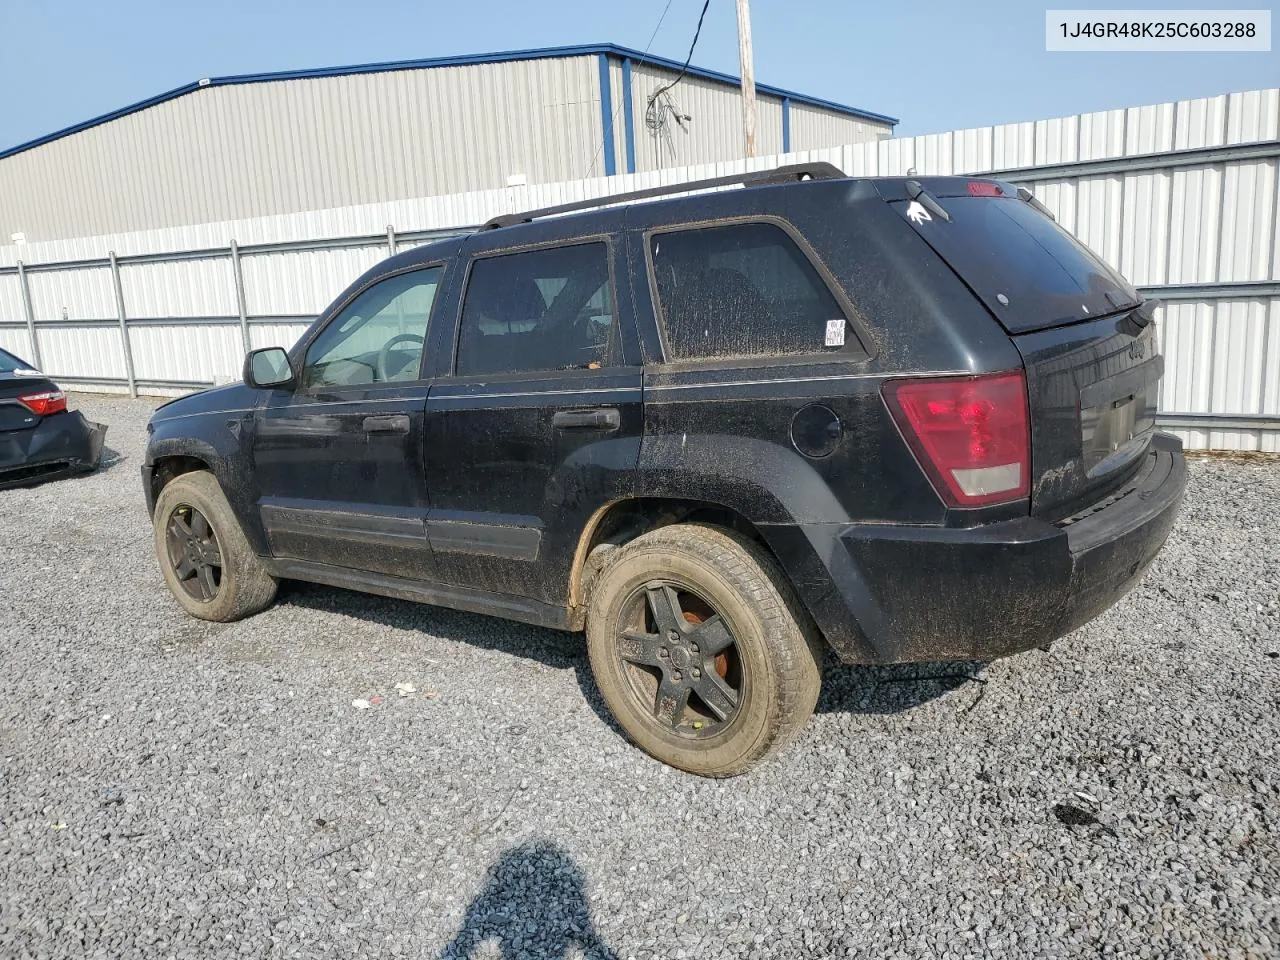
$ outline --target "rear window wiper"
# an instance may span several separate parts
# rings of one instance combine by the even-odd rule
[[[919,203],[933,215],[944,221],[948,222],[952,219],[950,215],[933,196],[926,191],[918,181],[910,180],[905,183],[908,199]]]

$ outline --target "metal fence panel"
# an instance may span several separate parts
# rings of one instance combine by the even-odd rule
[[[22,300],[20,277],[16,273],[8,275],[0,275],[0,324],[17,323],[25,325],[25,313]]]
[[[35,362],[31,359],[34,355],[26,328],[6,324],[0,326],[0,349],[3,349],[28,362]]]
[[[106,380],[127,381],[127,372],[118,327],[114,321],[99,321],[91,323],[69,324],[53,323],[37,326],[44,371],[57,378],[69,379],[84,378],[91,381]]]
[[[1207,167],[1202,169],[1174,170],[1171,190],[1169,283],[1206,283],[1216,279],[1222,188],[1222,172],[1221,168]]]
[[[240,369],[245,355],[238,323],[130,324],[130,344],[133,352],[136,376],[141,381],[215,382]]]
[[[251,349],[257,349],[272,346],[277,346],[289,348],[298,341],[308,328],[309,323],[259,322],[252,325],[250,329]]]
[[[59,320],[97,320],[116,317],[117,312],[114,289],[109,269],[105,264],[94,268],[39,271],[34,265],[28,268],[28,282],[36,322]]]
[[[237,308],[230,255],[164,262],[125,263],[121,267],[122,290],[129,318],[163,318],[237,315]]]
[[[339,293],[358,276],[388,255],[388,246],[384,243],[351,249],[321,250],[258,254],[242,258],[248,311],[250,316],[306,315],[315,316]]]

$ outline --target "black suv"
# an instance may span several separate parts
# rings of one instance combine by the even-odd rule
[[[351,284],[293,348],[250,352],[242,383],[169,402],[153,416],[143,478],[163,574],[177,601],[195,617],[232,621],[270,605],[280,577],[312,581],[586,633],[590,661],[603,697],[625,731],[656,758],[703,775],[738,774],[803,725],[818,698],[824,644],[849,664],[992,658],[1047,645],[1116,602],[1154,558],[1174,522],[1186,479],[1179,442],[1154,431],[1154,406],[1162,370],[1148,300],[1056,224],[1030,193],[994,180],[956,177],[853,179],[823,165],[668,187],[688,195],[643,204],[660,190],[494,219],[482,231],[394,255]]]

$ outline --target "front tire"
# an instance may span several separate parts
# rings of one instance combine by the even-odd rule
[[[600,575],[591,592],[587,623],[588,648],[592,671],[606,703],[628,736],[650,755],[680,769],[705,776],[724,777],[742,773],[794,735],[812,714],[821,685],[821,643],[776,562],[757,544],[733,532],[708,525],[681,524],[647,533],[623,547]]]
[[[273,601],[279,584],[250,547],[214,475],[206,470],[182,474],[164,487],[157,499],[154,517],[155,548],[161,571],[169,590],[187,613],[201,619],[220,622],[235,621],[264,610]]]

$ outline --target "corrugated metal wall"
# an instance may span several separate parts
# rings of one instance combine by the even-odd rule
[[[503,186],[511,175],[523,175],[533,184],[604,174],[599,57],[586,55],[209,86],[0,160],[0,237],[23,231],[30,241],[87,236],[329,208]],[[684,112],[695,116],[687,131],[676,128],[661,161],[644,124],[646,95],[677,74],[656,66],[635,67],[633,80],[638,170],[726,159],[742,152],[741,109],[736,87],[686,76],[673,94]],[[609,58],[616,171],[626,171],[622,61]],[[780,100],[761,98],[759,152],[782,151]],[[863,124],[836,124],[826,140],[805,140],[806,146],[838,144],[856,139],[849,131]]]
[[[889,137],[892,132],[889,128],[834,111],[792,101],[789,108],[790,146],[793,152],[822,148],[834,143],[855,143],[875,141]]]
[[[646,65],[636,65],[632,71],[632,97],[636,126],[636,171],[643,172],[721,161],[740,153],[744,142],[741,97],[737,88],[694,77],[687,77],[662,97],[672,105],[675,113],[692,117],[683,125],[671,119],[671,111],[667,111],[667,122],[655,131],[647,121],[649,98],[675,78],[672,72]],[[780,98],[762,94],[757,97],[756,145],[758,154],[775,155],[782,152],[782,107]],[[825,146],[852,141],[843,133],[825,141]]]
[[[1264,91],[870,143],[625,176],[493,190],[114,236],[0,248],[0,343],[33,360],[18,259],[23,257],[40,361],[49,373],[68,381],[124,386],[130,377],[108,252],[116,252],[135,384],[151,390],[176,390],[187,384],[238,376],[244,345],[289,344],[350,279],[388,253],[387,224],[393,224],[397,249],[473,226],[498,213],[795,161],[828,160],[852,174],[996,173],[1032,188],[1066,225],[1151,295],[1164,300],[1156,321],[1168,365],[1161,396],[1162,420],[1193,448],[1280,451],[1280,229],[1276,226],[1280,170],[1280,90]],[[230,244],[236,240],[245,307],[242,320]]]
[[[504,184],[509,174],[524,173],[533,183],[583,176],[602,136],[596,57],[582,56],[209,87],[0,160],[0,236],[23,230],[32,240],[144,229],[441,194]]]

